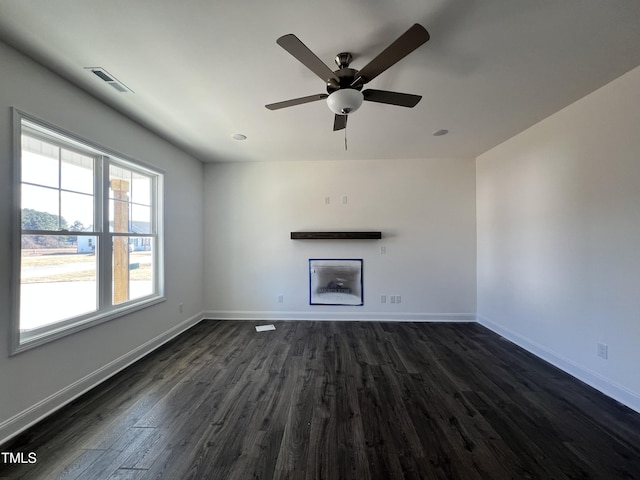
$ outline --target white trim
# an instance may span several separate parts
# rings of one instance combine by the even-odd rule
[[[475,313],[400,313],[378,312],[332,312],[327,309],[318,312],[300,311],[232,311],[216,310],[203,312],[203,318],[211,320],[245,320],[249,321],[284,320],[317,321],[385,321],[408,322],[475,322]]]
[[[477,322],[494,332],[502,336],[517,345],[599,391],[617,401],[640,413],[640,395],[629,390],[622,386],[615,383],[595,372],[525,337],[510,330],[491,319],[481,315],[477,315]]]
[[[18,125],[21,125],[20,119],[24,118],[31,123],[52,131],[56,134],[63,136],[67,140],[71,140],[81,145],[83,150],[90,149],[95,149],[97,153],[111,157],[140,169],[146,170],[152,174],[160,174],[165,175],[166,171],[150,163],[137,159],[132,158],[126,155],[104,146],[92,140],[88,140],[50,122],[49,122],[16,107],[12,107],[12,112],[18,116]]]
[[[39,334],[34,334],[37,330],[25,334],[25,338],[19,344],[10,354],[12,356],[50,342],[52,341],[115,319],[166,301],[166,297],[151,296],[133,300],[128,303],[109,310],[97,311],[84,317],[76,317],[67,321],[59,322],[43,329],[43,332]]]
[[[12,122],[13,126],[12,139],[12,150],[13,154],[12,163],[14,176],[12,180],[13,198],[13,202],[11,211],[12,235],[12,243],[10,250],[12,261],[11,294],[11,304],[10,308],[11,320],[11,329],[9,337],[9,352],[15,352],[20,343],[20,321],[19,317],[20,309],[20,292],[21,256],[20,252],[22,235],[21,230],[21,192],[21,120],[24,116],[22,112],[12,106]]]
[[[187,319],[175,326],[91,373],[13,416],[0,424],[0,446],[20,433],[66,405],[85,393],[149,354],[161,346],[200,322],[203,318],[202,312]]]

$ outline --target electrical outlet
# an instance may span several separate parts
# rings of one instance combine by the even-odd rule
[[[608,359],[608,345],[603,343],[598,343],[597,346],[597,353],[598,357],[605,359]]]
[[[280,303],[280,304],[284,303],[284,295],[280,294],[279,296],[278,294],[278,303]]]
[[[399,304],[402,302],[402,299],[400,295],[396,295],[396,303]]]
[[[396,302],[396,297],[395,295],[391,295],[390,298],[390,303],[395,304]]]
[[[183,313],[184,308],[184,304],[180,302],[178,307],[179,313]]]
[[[385,295],[381,295],[380,299],[380,303],[386,303],[387,301],[387,296]]]
[[[342,195],[342,204],[345,205],[348,203],[348,198],[345,194],[343,197]]]
[[[380,249],[380,253],[381,255],[385,255],[387,251],[386,248],[386,246],[381,246]]]
[[[330,203],[330,197],[328,196],[327,195],[324,199],[324,203],[327,205],[331,204]]]

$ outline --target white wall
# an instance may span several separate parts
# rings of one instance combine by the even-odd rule
[[[438,320],[475,320],[475,161],[470,159],[424,159],[420,160],[233,163],[211,164],[205,166],[205,274],[206,278],[205,307],[209,318],[248,318]],[[364,306],[309,306],[308,258],[363,258]],[[383,240],[290,240],[290,231],[341,231],[364,230],[382,231]],[[402,304],[380,303],[380,295],[401,295]],[[284,303],[278,303],[278,295],[284,295]],[[386,254],[380,254],[380,246],[386,247]],[[330,197],[330,204],[325,204],[325,197]]]
[[[640,209],[640,71],[639,67],[479,157],[477,161],[478,298],[478,320],[640,412]],[[596,355],[598,342],[608,344],[609,356],[607,361]]]
[[[0,251],[0,403],[0,442],[22,428],[179,331],[201,318],[203,271],[201,259],[203,247],[202,225],[203,165],[4,44],[0,43],[0,245],[5,246]],[[12,106],[110,149],[165,170],[165,227],[166,295],[168,301],[13,356],[9,356],[9,336],[12,270],[11,250],[7,246],[11,244],[12,174]],[[184,313],[178,313],[179,302],[184,302]]]

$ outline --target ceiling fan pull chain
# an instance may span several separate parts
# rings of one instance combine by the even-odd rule
[[[345,147],[345,151],[347,151],[347,127],[345,122],[345,126],[344,130],[345,134],[344,143]]]

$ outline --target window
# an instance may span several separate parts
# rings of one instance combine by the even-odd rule
[[[93,145],[16,111],[16,169],[20,218],[17,238],[16,277],[14,351],[19,351],[163,300],[162,245],[162,172]]]

